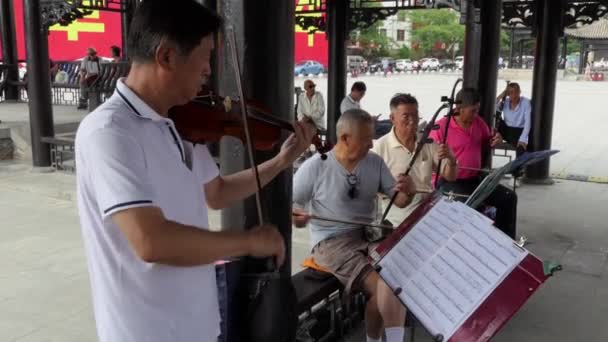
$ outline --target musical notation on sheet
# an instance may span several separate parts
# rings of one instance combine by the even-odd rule
[[[399,297],[433,335],[442,335],[446,342],[459,327],[500,283],[527,255],[527,251],[515,245],[512,240],[492,225],[492,221],[471,208],[461,203],[442,199],[391,249],[379,263],[381,268],[380,275],[392,289],[401,288]]]

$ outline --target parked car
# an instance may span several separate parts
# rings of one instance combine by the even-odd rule
[[[351,55],[347,56],[347,61],[346,65],[348,70],[352,70],[355,69],[360,71],[364,71],[366,67],[366,63],[365,59],[361,56],[354,55]]]
[[[395,67],[397,71],[412,71],[413,69],[413,64],[411,60],[409,59],[398,59],[397,61],[396,59]]]
[[[294,72],[295,76],[302,75],[308,75],[310,74],[317,75],[325,71],[325,67],[320,63],[316,61],[310,60],[306,60],[300,62],[295,65]]]
[[[439,61],[437,58],[425,58],[421,60],[421,66],[423,70],[434,70],[434,71],[438,70],[440,66]]]
[[[388,60],[389,69],[391,70],[395,70],[396,64],[395,66],[395,61],[393,58],[387,57],[383,57],[385,58],[377,58],[375,59],[370,63],[368,68],[370,72],[374,73],[377,72],[382,72],[383,70],[383,62],[384,60]]]
[[[441,59],[439,62],[439,69],[444,70],[450,70],[457,69],[457,65],[455,61],[448,59]]]

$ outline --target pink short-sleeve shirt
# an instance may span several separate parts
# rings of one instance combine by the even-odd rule
[[[459,179],[471,178],[478,175],[479,171],[468,170],[463,168],[481,168],[482,147],[490,145],[491,133],[489,127],[479,116],[475,116],[474,121],[467,130],[457,124],[455,120],[450,120],[447,138],[447,143],[454,153],[458,163],[459,169],[457,177]],[[434,139],[437,143],[441,143],[443,140],[447,119],[443,118],[437,122],[440,128],[431,132],[430,137]]]

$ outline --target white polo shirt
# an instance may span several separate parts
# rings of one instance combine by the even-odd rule
[[[396,136],[394,127],[390,132],[374,142],[373,151],[382,157],[394,177],[405,172],[415,152],[416,151],[410,151],[400,143]],[[417,189],[433,189],[432,180],[432,176],[439,161],[435,158],[439,144],[431,143],[423,146],[417,159],[414,163],[412,168],[409,174],[413,181]],[[402,223],[417,207],[426,197],[426,194],[416,194],[410,204],[404,208],[392,207],[387,218],[396,226]],[[383,210],[388,204],[391,199],[386,198],[382,198]],[[442,168],[445,168],[446,162],[442,162]]]
[[[150,342],[185,341],[215,342],[219,333],[219,310],[214,266],[178,267],[144,262],[137,256],[125,236],[112,220],[111,215],[124,209],[142,206],[155,206],[161,208],[166,218],[173,221],[206,229],[208,225],[207,209],[203,185],[218,176],[218,169],[205,146],[182,142],[170,119],[160,116],[125,85],[121,79],[113,96],[83,120],[78,129],[75,145],[77,172],[77,186],[78,206],[92,289],[93,304],[99,340],[103,342],[142,341]]]

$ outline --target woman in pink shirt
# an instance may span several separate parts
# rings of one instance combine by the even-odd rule
[[[452,149],[458,162],[458,175],[456,181],[450,182],[440,179],[436,186],[445,192],[453,191],[454,193],[471,194],[483,180],[483,176],[475,169],[480,169],[484,149],[490,149],[503,140],[498,132],[492,131],[478,114],[480,106],[479,96],[476,90],[472,88],[464,88],[456,95],[457,113],[449,124],[446,144]],[[517,195],[513,191],[500,184],[486,200],[487,204],[497,208],[495,225],[515,240],[516,226]],[[447,119],[443,118],[438,123],[439,129],[432,131],[431,138],[438,142],[443,142]]]

